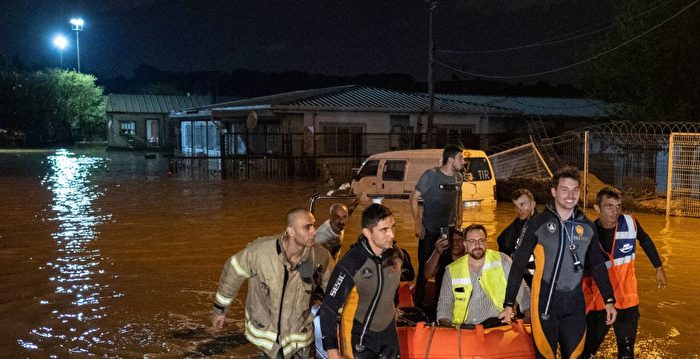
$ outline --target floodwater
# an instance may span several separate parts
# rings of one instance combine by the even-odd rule
[[[323,184],[306,182],[291,183],[250,181],[192,180],[168,176],[166,158],[145,159],[142,153],[107,153],[103,151],[0,151],[0,357],[64,357],[81,353],[109,357],[179,358],[184,357],[256,357],[256,349],[242,338],[244,295],[234,301],[224,331],[214,334],[208,329],[210,310],[220,271],[227,257],[244,247],[252,238],[282,232],[287,209],[307,206],[310,195],[328,190]],[[653,236],[666,267],[669,285],[664,291],[656,288],[653,270],[643,253],[639,254],[637,267],[641,299],[641,316],[637,349],[639,358],[700,358],[700,322],[694,316],[700,292],[700,281],[697,277],[700,254],[697,231],[700,219],[666,217],[636,213],[644,229]],[[409,250],[415,262],[416,244],[408,202],[392,199],[384,202],[396,211],[398,242]],[[496,209],[466,212],[465,223],[476,221],[484,223],[493,235],[509,224],[514,215],[510,203],[501,203]],[[349,220],[345,246],[358,235],[359,223],[357,212]],[[318,202],[317,223],[325,220],[329,202]],[[609,337],[603,349],[603,357],[614,357],[615,348]]]

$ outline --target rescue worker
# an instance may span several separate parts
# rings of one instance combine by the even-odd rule
[[[260,349],[267,358],[308,358],[314,339],[312,322],[313,318],[310,312],[311,296],[318,285],[325,289],[330,273],[329,267],[332,263],[329,252],[321,246],[314,246],[316,233],[313,214],[306,209],[298,208],[287,212],[287,228],[283,234],[260,238],[248,244],[245,248],[228,259],[223,269],[215,299],[212,317],[213,330],[222,330],[227,309],[236,296],[241,285],[245,280],[249,279],[245,310],[245,337]]]
[[[628,214],[622,214],[621,192],[613,187],[606,187],[598,191],[594,208],[600,216],[595,222],[603,251],[608,255],[607,267],[616,300],[617,318],[613,325],[618,349],[618,358],[634,358],[634,351],[639,315],[639,300],[635,267],[637,240],[656,270],[657,288],[664,289],[667,283],[665,272],[659,255],[653,242],[649,236],[641,227],[636,219]],[[587,313],[587,335],[583,354],[583,358],[593,358],[608,333],[610,326],[605,324],[603,301],[598,288],[590,277],[585,277],[583,290],[586,295]]]
[[[527,189],[521,188],[516,190],[512,193],[511,197],[517,216],[510,225],[503,230],[497,238],[498,250],[512,257],[515,251],[520,244],[524,231],[527,227],[526,224],[530,218],[537,214],[536,205],[533,194]],[[524,278],[526,283],[530,288],[532,281],[532,277],[534,273],[534,259],[532,256],[528,265],[528,270],[525,274]]]
[[[454,326],[484,324],[488,321],[498,325],[498,320],[493,321],[503,309],[507,278],[511,265],[511,258],[498,251],[487,249],[487,230],[482,224],[472,224],[464,230],[466,239],[454,244],[464,246],[468,255],[463,256],[447,266],[442,283],[437,310],[438,323],[443,326]],[[518,301],[526,315],[526,321],[529,321],[530,296],[528,287],[523,283],[518,294]]]
[[[532,284],[531,308],[533,340],[538,358],[554,358],[559,345],[563,358],[579,358],[583,349],[586,329],[584,296],[582,289],[582,280],[584,267],[589,268],[602,293],[606,312],[606,324],[612,324],[616,317],[615,301],[605,265],[605,256],[600,247],[594,226],[577,208],[579,197],[579,173],[576,168],[567,166],[557,171],[552,178],[551,193],[554,199],[554,206],[548,205],[543,212],[532,218],[524,235],[521,245],[515,253],[511,270],[509,275],[503,310],[499,316],[506,323],[510,323],[513,315],[513,307],[530,255],[534,253],[535,263],[535,272]]]
[[[341,353],[347,357],[362,358],[398,358],[400,354],[395,320],[396,310],[394,299],[400,282],[402,259],[402,252],[396,245],[394,239],[395,220],[390,209],[380,204],[371,204],[362,213],[362,233],[356,242],[337,264],[331,276],[323,301],[320,313],[323,346],[330,359],[342,358]]]
[[[434,318],[437,303],[436,296],[429,303],[425,302],[427,281],[424,274],[425,270],[425,264],[428,260],[435,247],[435,243],[442,234],[448,233],[448,228],[460,228],[462,219],[461,193],[463,178],[461,172],[464,166],[464,160],[463,149],[456,145],[448,145],[443,148],[442,165],[425,171],[420,177],[410,197],[411,206],[415,229],[415,234],[419,241],[418,246],[418,274],[414,299],[417,306],[421,307],[429,317]],[[419,197],[423,200],[422,209],[419,203]]]

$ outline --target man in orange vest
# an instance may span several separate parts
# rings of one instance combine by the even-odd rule
[[[639,314],[638,306],[639,302],[635,270],[636,242],[637,240],[656,270],[658,288],[665,288],[667,282],[662,263],[654,243],[648,235],[631,215],[621,213],[621,192],[613,187],[606,187],[597,192],[595,208],[600,217],[595,221],[601,247],[608,256],[607,267],[616,300],[615,306],[618,311],[617,319],[613,326],[616,338],[619,358],[634,358],[634,350]],[[590,277],[584,279],[583,289],[586,296],[587,314],[587,334],[582,358],[594,358],[610,327],[605,324],[605,315],[604,304],[598,288]]]

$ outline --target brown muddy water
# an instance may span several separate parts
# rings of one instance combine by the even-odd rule
[[[208,329],[211,304],[223,261],[255,237],[282,232],[285,212],[292,207],[307,206],[310,195],[328,190],[323,184],[303,182],[192,180],[167,176],[167,159],[145,159],[142,153],[107,153],[103,151],[0,151],[0,357],[63,357],[86,354],[108,357],[180,358],[185,357],[256,357],[256,349],[242,338],[244,295],[235,300],[224,332],[213,333]],[[654,239],[665,264],[670,286],[663,291],[656,288],[651,266],[643,253],[639,255],[637,266],[641,299],[641,315],[637,349],[639,358],[700,358],[700,321],[695,315],[700,298],[700,281],[698,277],[700,220],[636,213],[643,227]],[[466,212],[465,223],[476,221],[486,224],[493,239],[515,216],[510,203],[501,203],[496,209]],[[410,251],[415,263],[416,245],[408,202],[393,200],[384,202],[396,212],[399,243]],[[349,221],[344,248],[359,234],[358,211]],[[317,224],[325,220],[329,203],[321,201],[317,208]],[[615,348],[609,336],[602,353],[604,358],[614,358]]]

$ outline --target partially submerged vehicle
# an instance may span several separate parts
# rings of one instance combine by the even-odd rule
[[[408,198],[413,190],[421,175],[430,168],[439,167],[442,163],[442,149],[418,149],[386,152],[372,155],[360,167],[351,184],[352,192],[362,199],[379,197],[388,198]],[[483,205],[494,205],[496,201],[496,181],[490,161],[483,151],[467,149],[463,151],[465,163],[463,172],[462,195],[462,203],[465,208]]]

